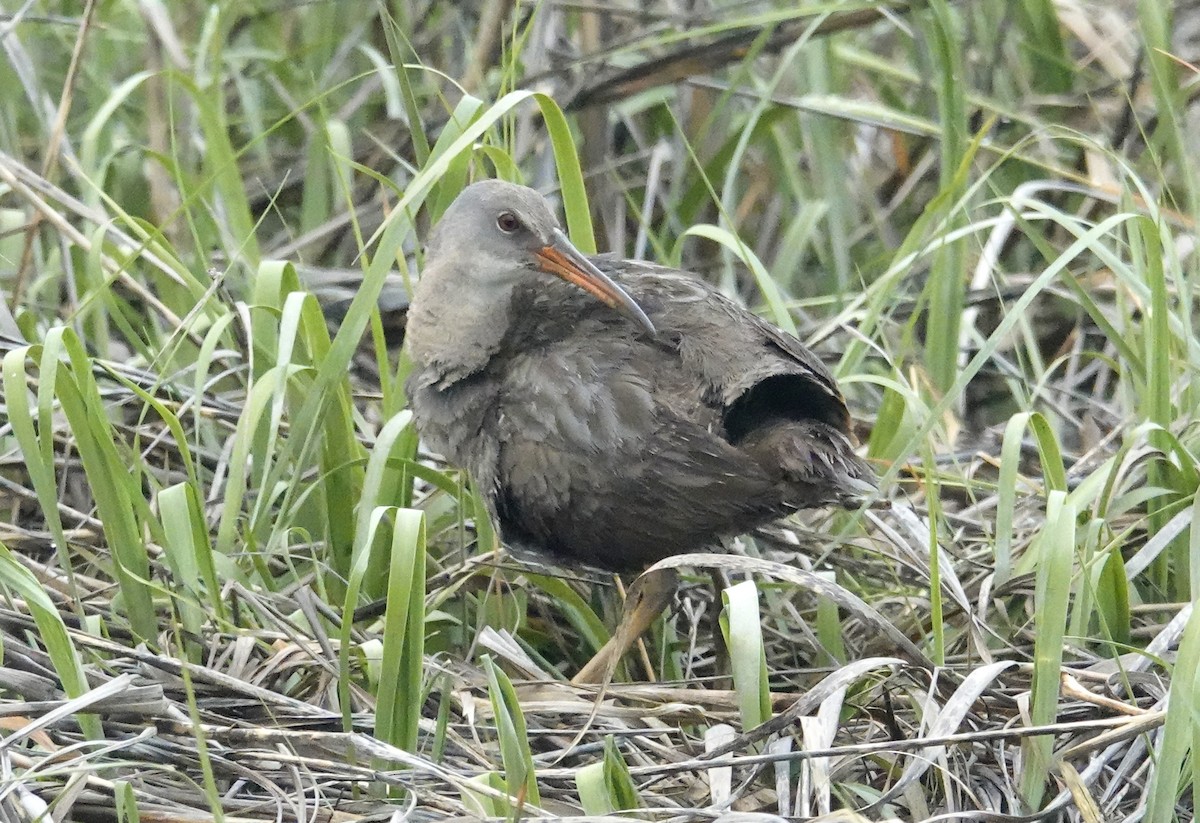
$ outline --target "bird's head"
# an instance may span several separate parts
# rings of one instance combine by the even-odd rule
[[[551,275],[577,286],[653,334],[656,329],[638,304],[621,287],[599,269],[573,245],[559,225],[543,197],[531,188],[496,180],[485,180],[466,187],[449,207],[433,231],[421,280],[455,279],[455,291],[470,290],[471,295],[457,294],[458,299],[504,301],[514,285],[531,282],[536,289],[536,279]],[[438,290],[442,299],[454,299],[445,283]]]

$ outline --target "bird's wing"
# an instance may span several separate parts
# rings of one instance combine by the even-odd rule
[[[715,401],[733,417],[734,429],[749,422],[737,423],[737,417],[767,415],[823,421],[846,433],[849,429],[849,414],[834,377],[820,360],[797,339],[745,309],[691,274],[640,262],[608,260],[608,273],[625,285],[651,317],[664,341],[677,347],[684,366],[700,375],[710,385]]]
[[[736,533],[785,511],[778,484],[750,454],[734,446],[701,422],[704,414],[688,415],[678,397],[661,391],[657,371],[667,368],[660,362],[638,356],[646,347],[625,336],[602,337],[593,347],[527,353],[511,361],[507,383],[521,394],[505,393],[497,432],[500,448],[494,506],[507,539],[575,557],[592,565],[633,568],[675,552],[702,549],[720,535]],[[578,340],[594,339],[583,329]],[[606,553],[620,550],[618,559]]]

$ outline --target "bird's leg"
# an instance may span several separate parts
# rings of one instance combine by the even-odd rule
[[[637,638],[634,644],[636,647],[636,654],[647,676],[650,680],[654,680],[654,673],[655,669],[650,659],[649,653],[644,636]],[[629,596],[624,582],[619,574],[614,574],[614,581],[616,589],[620,596],[622,604],[627,602]]]
[[[571,681],[577,684],[605,683],[610,680],[618,662],[669,603],[677,590],[679,582],[678,572],[671,567],[652,571],[639,576],[630,587],[621,622],[611,638],[579,672]]]

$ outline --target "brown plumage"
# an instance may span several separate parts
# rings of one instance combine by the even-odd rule
[[[429,448],[471,473],[508,543],[613,571],[638,569],[667,556],[706,548],[803,507],[851,504],[874,488],[874,473],[852,450],[847,409],[831,373],[800,342],[737,305],[691,274],[646,263],[580,255],[563,235],[543,198],[533,190],[496,180],[468,186],[447,211],[432,234],[426,265],[408,312],[407,343],[414,367],[406,387],[419,430]]]

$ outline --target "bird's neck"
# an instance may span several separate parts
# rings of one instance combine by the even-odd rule
[[[451,299],[414,300],[406,325],[406,337],[413,362],[429,372],[430,382],[447,385],[463,380],[484,369],[493,356],[501,349],[509,322],[511,295],[507,292],[503,294],[489,294],[487,298],[464,288]]]

